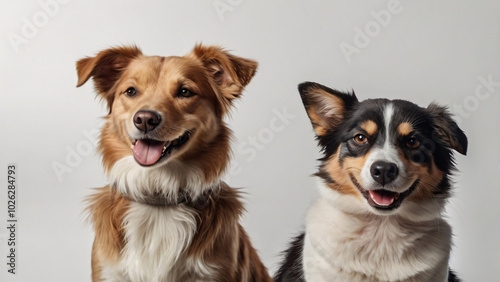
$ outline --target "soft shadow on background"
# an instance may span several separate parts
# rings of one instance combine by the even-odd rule
[[[432,100],[449,106],[469,138],[468,157],[457,156],[460,172],[455,175],[455,195],[449,202],[447,215],[455,233],[451,265],[465,281],[492,281],[500,276],[500,220],[499,190],[500,156],[498,141],[500,137],[500,3],[496,1],[287,1],[212,0],[206,1],[72,1],[41,0],[37,1],[0,1],[0,8],[0,72],[2,124],[0,180],[6,188],[8,164],[15,163],[18,167],[17,219],[17,275],[9,275],[6,263],[0,265],[0,281],[90,281],[90,253],[93,236],[91,228],[85,224],[83,199],[92,192],[91,188],[104,186],[106,182],[95,148],[96,133],[107,110],[95,97],[91,83],[76,89],[75,61],[110,46],[135,43],[148,55],[184,55],[198,42],[222,45],[237,55],[254,59],[260,63],[259,70],[228,121],[235,134],[233,145],[234,159],[226,180],[231,186],[244,188],[248,211],[242,221],[266,265],[273,273],[289,239],[303,227],[305,213],[316,196],[315,179],[310,176],[315,171],[319,155],[311,127],[296,89],[298,83],[308,80],[343,90],[354,89],[359,99],[383,97],[410,100],[426,107]],[[0,197],[0,219],[2,227],[7,225],[7,192],[3,188]],[[0,254],[6,261],[8,229],[0,228]]]

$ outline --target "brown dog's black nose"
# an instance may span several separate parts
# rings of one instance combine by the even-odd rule
[[[133,120],[136,127],[136,128],[145,133],[152,130],[157,127],[160,123],[161,121],[161,117],[158,113],[151,111],[144,110],[140,110],[134,115]]]
[[[372,165],[370,169],[370,172],[373,179],[377,182],[383,185],[387,184],[394,180],[397,177],[398,173],[398,168],[396,164],[382,161],[377,161],[372,164]]]

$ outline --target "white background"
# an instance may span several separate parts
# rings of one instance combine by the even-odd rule
[[[381,97],[407,99],[424,106],[434,101],[450,106],[469,138],[468,157],[458,156],[455,196],[448,205],[448,216],[455,234],[451,265],[465,281],[500,281],[500,192],[499,188],[500,92],[500,3],[496,1],[377,1],[339,1],[231,0],[126,2],[122,1],[66,1],[44,8],[51,0],[31,1],[0,1],[0,80],[1,98],[0,178],[1,188],[0,199],[1,281],[90,281],[90,253],[93,236],[91,228],[84,223],[84,198],[92,192],[91,188],[104,186],[106,182],[99,159],[85,134],[99,128],[106,109],[95,97],[91,83],[76,89],[75,61],[110,46],[135,43],[148,55],[184,55],[198,42],[223,45],[235,54],[257,60],[260,64],[258,73],[247,88],[229,123],[234,132],[234,168],[228,177],[230,186],[244,188],[248,211],[242,221],[266,265],[274,272],[289,239],[302,229],[307,209],[316,196],[315,180],[309,175],[315,172],[319,155],[311,127],[296,89],[298,83],[309,80],[344,90],[354,89],[360,99]],[[8,274],[5,262],[7,254],[6,177],[8,163],[18,164],[18,230],[17,275]],[[270,125],[283,111],[292,116],[278,130],[270,131]],[[54,164],[65,165],[69,170],[58,177],[53,168]],[[357,52],[347,56],[340,48],[348,45]],[[393,5],[390,19],[381,20],[379,15],[387,15],[388,5]],[[259,143],[259,150],[248,143],[254,137]],[[489,88],[481,85],[481,80],[493,80]],[[74,152],[80,157],[68,157]]]

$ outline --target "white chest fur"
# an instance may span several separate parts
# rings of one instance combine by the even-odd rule
[[[197,280],[194,276],[209,277],[214,268],[200,259],[186,257],[185,252],[190,245],[196,232],[197,224],[195,211],[182,205],[171,207],[159,207],[147,205],[137,202],[131,202],[129,209],[125,215],[123,225],[125,236],[125,245],[122,251],[120,261],[117,266],[104,266],[102,274],[104,281],[159,281],[185,281],[190,279]],[[140,166],[129,156],[118,161],[108,175],[111,182],[118,191],[134,198],[140,198],[145,193],[153,194],[159,192],[176,198],[178,190],[171,187],[182,187],[195,196],[203,191],[203,187],[211,185],[200,182],[202,172],[194,166],[186,166],[179,162],[172,162],[166,167],[145,168]],[[190,275],[186,278],[186,272],[194,273],[198,275]]]
[[[304,248],[303,261],[305,274],[307,281],[431,281],[446,281],[448,273],[448,261],[451,244],[451,228],[446,222],[440,219],[429,222],[411,222],[395,215],[389,216],[368,215],[364,216],[355,216],[347,214],[338,209],[332,199],[339,196],[329,197],[324,193],[337,193],[334,191],[322,191],[323,195],[311,208],[308,215]]]
[[[102,278],[106,281],[179,281],[187,272],[199,273],[200,277],[209,276],[212,267],[194,258],[187,258],[185,252],[191,242],[196,231],[196,221],[194,211],[182,206],[174,207],[157,207],[145,205],[140,203],[132,202],[130,208],[125,217],[124,223],[125,237],[126,244],[122,252],[121,258],[117,268],[105,267]]]

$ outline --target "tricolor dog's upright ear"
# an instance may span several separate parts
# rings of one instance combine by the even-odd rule
[[[344,117],[344,113],[355,105],[358,101],[354,93],[345,93],[334,90],[314,82],[304,82],[298,87],[304,106],[313,126],[315,132],[318,137],[322,137],[339,124]]]
[[[100,96],[106,100],[110,111],[113,103],[113,95],[110,91],[118,80],[121,74],[127,66],[133,59],[142,55],[141,50],[135,46],[125,46],[121,47],[112,48],[101,51],[94,57],[87,57],[77,61],[76,66],[78,77],[77,87],[82,86],[91,76],[93,79],[95,88]]]
[[[435,134],[437,141],[446,147],[453,149],[463,155],[467,154],[468,141],[466,136],[453,119],[447,108],[438,105],[432,102],[427,108],[428,111],[433,119],[434,123],[433,125]]]
[[[199,43],[188,56],[191,56],[201,61],[208,73],[212,78],[219,92],[223,97],[221,102],[223,106],[223,110],[227,112],[232,100],[239,97],[241,95],[244,88],[251,80],[255,74],[258,66],[257,62],[252,60],[235,56],[230,54],[222,48],[217,46],[205,46]]]

